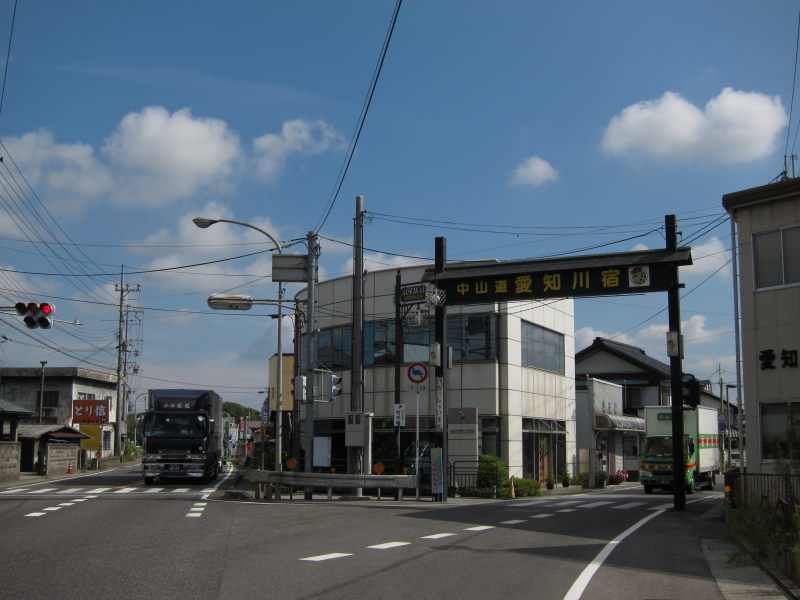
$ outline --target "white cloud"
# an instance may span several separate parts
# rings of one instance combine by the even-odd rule
[[[597,336],[644,349],[647,354],[657,358],[666,352],[666,333],[669,327],[665,324],[655,324],[631,333],[609,333],[586,326],[575,331],[575,344],[576,350],[580,350],[590,345]],[[686,343],[697,344],[713,343],[720,336],[730,332],[729,328],[708,329],[706,323],[707,319],[705,315],[696,314],[681,322],[682,334]]]
[[[267,180],[273,180],[283,168],[290,155],[295,154],[310,155],[319,154],[328,150],[340,148],[344,142],[344,138],[331,126],[321,120],[310,122],[299,119],[284,122],[280,134],[269,133],[255,139],[253,143],[256,172],[259,176]]]
[[[681,267],[681,274],[693,277],[707,276],[720,269],[720,273],[729,279],[732,272],[731,266],[729,262],[731,257],[723,242],[718,237],[712,237],[705,243],[692,247],[693,265],[686,267]]]
[[[14,163],[21,169],[31,186],[43,199],[58,198],[58,202],[47,203],[50,210],[57,216],[69,215],[85,207],[88,201],[108,192],[114,186],[111,172],[99,162],[92,147],[86,144],[62,144],[55,141],[53,133],[45,129],[40,129],[20,136],[7,138],[4,142]],[[0,225],[4,233],[7,227]],[[12,230],[16,231],[17,227],[12,225]]]
[[[243,157],[238,135],[230,131],[226,123],[218,119],[194,117],[188,107],[171,114],[163,107],[151,106],[139,112],[126,115],[104,146],[103,151],[114,169],[116,178],[116,199],[121,202],[149,205],[159,205],[190,196],[207,187],[225,188],[229,184],[237,162]]]
[[[523,161],[513,172],[511,180],[511,184],[526,185],[533,187],[537,187],[548,181],[557,179],[559,175],[557,171],[545,160],[537,156],[532,156]]]
[[[688,160],[699,159],[714,163],[743,163],[765,158],[775,149],[780,131],[786,126],[788,119],[779,97],[770,97],[762,93],[738,91],[728,87],[723,89],[721,93],[707,102],[704,108],[699,108],[675,92],[667,92],[659,99],[640,102],[627,107],[610,121],[602,141],[603,148],[612,155],[644,155],[652,158]]]

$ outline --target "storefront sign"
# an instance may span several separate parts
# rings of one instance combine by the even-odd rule
[[[110,401],[107,399],[96,400],[77,399],[72,402],[72,422],[79,424],[107,424],[111,421],[109,419]]]

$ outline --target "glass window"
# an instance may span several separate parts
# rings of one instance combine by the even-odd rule
[[[43,407],[50,408],[57,408],[59,405],[59,391],[44,391],[42,395],[42,403]]]
[[[767,459],[793,459],[800,450],[800,402],[790,402],[786,403],[766,403],[761,405],[762,458]]]
[[[564,357],[564,335],[528,322],[522,321],[522,365],[564,374],[565,370]]]
[[[796,226],[777,230],[753,234],[753,260],[755,275],[755,287],[759,289],[789,284],[800,283],[800,227]]]

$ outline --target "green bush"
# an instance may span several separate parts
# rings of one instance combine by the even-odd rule
[[[481,455],[479,461],[477,483],[478,488],[488,487],[507,485],[508,479],[508,467],[500,458],[490,455]]]
[[[589,484],[589,475],[586,473],[578,473],[573,475],[570,481],[571,485],[581,486],[583,488],[587,488]]]
[[[530,479],[519,479],[515,478],[513,481],[514,483],[515,493],[516,497],[539,496],[541,495],[541,482]]]

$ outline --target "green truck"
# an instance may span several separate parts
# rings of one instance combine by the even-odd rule
[[[716,482],[716,476],[720,471],[720,455],[718,410],[701,406],[695,409],[683,411],[684,425],[684,454],[686,458],[686,474],[685,483],[687,492],[692,493],[703,484],[712,490]],[[672,410],[670,406],[645,407],[645,425],[646,437],[640,455],[640,480],[647,494],[656,489],[673,489],[673,459]]]

